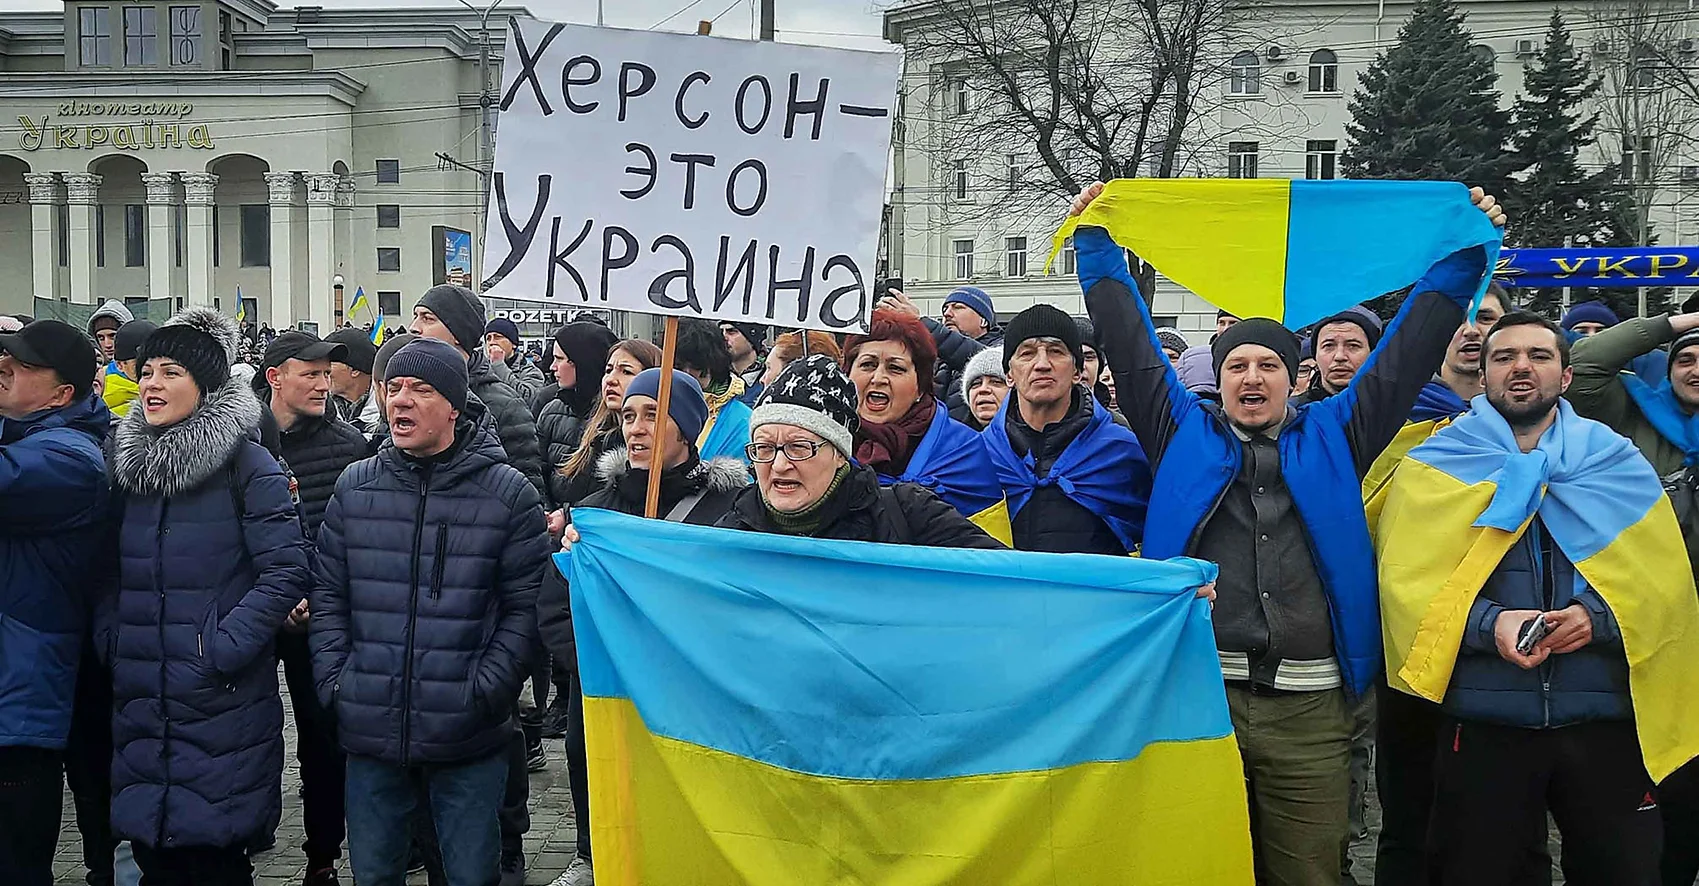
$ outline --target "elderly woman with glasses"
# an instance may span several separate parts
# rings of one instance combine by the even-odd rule
[[[760,396],[750,419],[752,434],[745,453],[754,466],[756,485],[744,488],[717,526],[808,537],[947,547],[1001,549],[1002,545],[926,488],[909,482],[882,488],[874,469],[853,462],[854,434],[858,420],[856,386],[830,357],[816,355],[790,364]]]

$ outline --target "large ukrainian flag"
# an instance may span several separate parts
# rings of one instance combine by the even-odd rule
[[[574,514],[582,541],[559,561],[569,576],[583,687],[598,881],[606,886],[1029,884],[1246,884],[1253,882],[1246,799],[1206,604],[1193,594],[1216,570],[1202,562],[926,548],[815,540],[696,527],[591,510]]]
[[[1170,279],[1237,317],[1270,317],[1295,330],[1351,306],[1414,284],[1437,261],[1463,248],[1482,246],[1488,250],[1487,267],[1495,266],[1503,234],[1472,203],[1465,185],[1446,182],[1368,181],[1298,181],[1251,179],[1124,179],[1112,181],[1080,218],[1068,220],[1056,235],[1052,259],[1078,225],[1098,226]],[[1477,299],[1491,279],[1483,278]]]
[[[1375,535],[1388,682],[1396,690],[1442,703],[1449,687],[1472,606],[1482,587],[1536,514],[1559,547],[1610,608],[1620,628],[1639,740],[1647,770],[1657,782],[1699,754],[1699,598],[1673,509],[1655,472],[1632,444],[1602,424],[1578,417],[1566,401],[1559,400],[1559,418],[1531,453],[1521,453],[1509,425],[1482,395],[1475,397],[1470,411],[1411,450],[1393,473]]]

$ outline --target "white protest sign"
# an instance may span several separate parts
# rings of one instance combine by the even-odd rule
[[[865,330],[870,312],[900,53],[846,50],[529,21],[510,23],[484,260],[486,294],[561,305],[769,323],[834,331]]]

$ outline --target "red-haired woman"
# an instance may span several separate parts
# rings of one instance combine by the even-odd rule
[[[937,353],[933,338],[917,316],[882,309],[874,311],[869,334],[849,336],[845,344],[843,366],[858,390],[860,427],[854,434],[855,460],[874,469],[883,485],[909,481],[926,487],[993,536],[1008,545],[1011,535],[1006,506],[993,466],[977,432],[949,417],[947,409],[934,394],[933,382]]]

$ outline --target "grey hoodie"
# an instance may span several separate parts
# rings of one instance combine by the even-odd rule
[[[110,317],[116,319],[121,326],[134,320],[133,314],[120,300],[108,299],[91,315],[85,331],[93,335],[96,321],[103,317]]]

